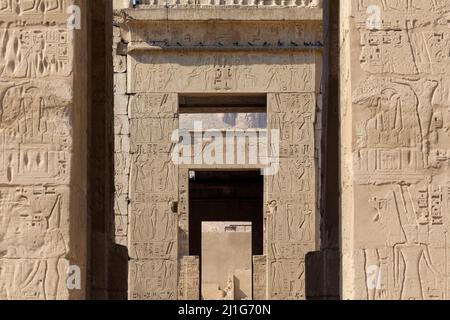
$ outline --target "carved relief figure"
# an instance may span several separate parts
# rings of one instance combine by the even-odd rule
[[[2,278],[10,283],[6,287],[6,296],[10,299],[20,298],[43,299],[56,299],[58,287],[61,278],[58,267],[59,261],[67,253],[66,244],[60,229],[62,202],[62,195],[47,190],[30,192],[31,190],[18,191],[13,193],[2,190],[0,205],[3,209],[8,209],[8,221],[3,225],[5,229],[1,230],[0,253],[1,260],[7,263],[11,263],[13,277]]]
[[[304,207],[302,211],[302,221],[299,227],[300,233],[300,240],[303,241],[311,241],[312,239],[311,221],[312,217],[312,211],[310,208],[309,204],[305,203]]]
[[[424,78],[421,78],[417,80],[401,79],[397,79],[393,82],[404,84],[410,86],[414,92],[417,99],[416,106],[420,124],[420,128],[422,139],[422,154],[423,152],[425,166],[428,166],[429,146],[430,135],[431,127],[431,122],[433,114],[433,110],[432,103],[434,93],[438,85],[437,81]]]
[[[4,77],[19,78],[32,78],[43,77],[51,75],[57,75],[68,76],[71,71],[71,54],[69,47],[69,35],[67,31],[62,29],[50,29],[48,30],[14,30],[8,31],[5,35],[6,43],[4,55],[0,57],[0,72]]]
[[[431,259],[427,244],[419,243],[417,235],[417,225],[405,225],[403,228],[406,238],[406,243],[402,243],[394,245],[394,250],[395,254],[394,259],[394,265],[396,285],[400,287],[401,297],[402,300],[423,300],[424,298],[421,275],[419,268],[420,263],[422,259],[425,261],[429,269],[438,277],[439,273],[435,268]],[[402,258],[405,265],[403,273],[400,270],[400,258]]]

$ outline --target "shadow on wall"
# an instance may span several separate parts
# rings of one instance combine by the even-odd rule
[[[112,46],[113,36],[112,32],[113,20],[112,1],[108,0],[87,1],[89,8],[89,22],[88,26],[90,63],[88,84],[90,101],[90,105],[87,116],[88,148],[88,184],[87,188],[89,225],[88,239],[90,256],[88,266],[88,299],[127,299],[128,252],[126,247],[115,243],[114,194],[114,126],[113,101],[113,75]]]
[[[306,300],[339,300],[339,287],[340,255],[339,251],[335,249],[325,249],[320,251],[308,253],[305,258],[305,282]]]
[[[340,141],[339,132],[340,128],[339,119],[339,51],[334,49],[339,47],[339,0],[324,1],[324,27],[327,31],[325,40],[324,57],[323,97],[324,97],[323,105],[327,107],[323,108],[322,139],[322,168],[326,168],[321,172],[322,188],[320,192],[321,222],[320,229],[321,251],[309,253],[305,259],[305,286],[307,299],[324,300],[334,300],[340,298],[340,245],[339,241],[340,229],[340,180],[339,155]]]

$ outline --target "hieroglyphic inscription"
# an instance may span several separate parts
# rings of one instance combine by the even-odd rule
[[[178,169],[171,159],[171,133],[178,127],[176,118],[177,102],[177,96],[172,94],[155,94],[137,95],[130,100],[130,138],[132,142],[130,151],[131,167],[130,175],[129,234],[129,248],[131,257],[129,278],[131,287],[129,294],[130,299],[177,299],[178,219]]]
[[[129,84],[128,89],[129,93],[144,92],[285,92],[310,92],[314,90],[315,74],[313,65],[315,61],[314,54],[301,53],[276,55],[248,54],[235,54],[231,56],[219,52],[215,55],[209,54],[192,55],[176,54],[160,54],[156,53],[151,55],[137,54],[133,55],[130,60]]]
[[[267,298],[267,256],[253,256],[253,300],[266,300]]]
[[[279,171],[274,175],[265,176],[266,192],[266,218],[268,285],[269,299],[305,299],[304,256],[315,249],[315,212],[316,208],[315,189],[316,174],[314,157],[316,148],[314,134],[315,112],[315,98],[313,93],[299,93],[283,94],[278,93],[269,95],[268,124],[270,129],[280,129],[280,148]]]
[[[199,269],[199,257],[195,256],[186,256],[181,257],[179,271],[178,294],[178,300],[199,300],[200,294],[200,287],[199,278],[200,274]]]
[[[0,187],[0,299],[47,299],[51,300],[67,298],[67,292],[64,290],[68,263],[64,256],[68,253],[68,189],[61,187],[48,187],[36,186],[32,187]]]
[[[450,77],[449,63],[450,35],[446,16],[450,10],[447,2],[437,0],[383,1],[352,1],[355,25],[351,28],[351,37],[358,39],[350,53],[352,74],[347,96],[352,98],[345,106],[343,125],[353,129],[343,142],[344,161],[351,161],[351,170],[344,180],[345,189],[343,214],[344,220],[353,219],[353,231],[348,230],[344,236],[344,245],[353,243],[349,260],[344,260],[344,279],[353,279],[353,285],[344,281],[348,298],[365,299],[399,299],[410,300],[433,299],[449,299],[448,229],[450,225],[448,202],[450,137],[448,133],[450,97],[448,93]],[[374,29],[367,26],[367,8],[370,4],[379,6],[382,24]],[[348,211],[347,206],[355,209]]]
[[[71,118],[73,99],[73,66],[74,34],[67,26],[66,8],[73,1],[57,0],[1,0],[0,5],[0,183],[0,279],[0,299],[65,299],[70,296],[65,282],[69,263],[68,254],[75,240],[69,239],[69,186],[71,174],[72,143],[73,137]]]
[[[266,252],[259,262],[259,296],[270,299],[304,299],[304,256],[316,248],[315,218],[316,210],[316,138],[315,134],[317,81],[316,76],[316,60],[318,56],[313,50],[295,50],[281,51],[276,54],[254,51],[229,54],[225,51],[210,49],[194,54],[173,50],[138,51],[134,46],[144,42],[152,47],[193,46],[199,40],[199,46],[217,45],[223,47],[235,46],[231,38],[220,39],[220,31],[201,29],[208,35],[196,34],[189,37],[189,33],[200,25],[184,27],[179,33],[175,31],[181,24],[173,23],[167,28],[147,20],[148,29],[132,30],[127,59],[127,80],[120,72],[116,74],[116,93],[122,95],[125,82],[130,101],[127,110],[118,106],[117,120],[116,133],[129,134],[130,173],[129,178],[129,230],[128,241],[132,263],[152,261],[172,261],[178,257],[178,265],[181,269],[188,255],[189,198],[188,191],[189,169],[184,166],[179,169],[172,163],[170,155],[174,147],[174,141],[170,141],[172,131],[178,128],[176,94],[227,93],[269,93],[268,128],[280,129],[281,140],[280,149],[281,161],[280,172],[274,177],[265,177],[266,190],[265,203],[275,203],[280,214],[271,214],[269,208],[266,213]],[[273,24],[263,32],[271,34],[262,41],[263,31],[259,28],[239,31],[242,39],[249,38],[245,46],[269,46],[284,47],[286,41],[288,46],[316,46],[316,32],[310,33],[311,24],[289,26],[303,43],[275,39],[274,34],[280,30],[280,26]],[[136,287],[133,283],[129,296],[136,299],[164,299],[167,295],[166,288],[153,286],[150,290]],[[176,199],[178,207],[176,219],[169,218],[170,207]],[[183,271],[178,268],[179,284],[185,280]],[[130,282],[137,281],[132,274],[138,270],[130,267]],[[230,30],[225,25],[217,24],[216,30]],[[170,40],[166,39],[166,31],[171,34]],[[147,274],[144,278],[151,279],[153,275]],[[178,291],[178,299],[185,293]],[[141,270],[152,271],[152,266]]]

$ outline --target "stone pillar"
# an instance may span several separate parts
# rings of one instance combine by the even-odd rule
[[[449,166],[450,154],[449,119],[450,58],[448,52],[450,41],[450,31],[448,27],[448,13],[450,6],[447,2],[427,0],[407,1],[352,1],[341,4],[341,59],[342,167],[342,249],[343,253],[342,284],[344,299],[449,299],[449,269],[450,185]]]
[[[253,279],[253,300],[267,300],[267,294],[267,256],[253,256],[253,275],[252,273]]]
[[[199,260],[199,256],[183,256],[180,260],[179,272],[178,293],[178,300],[200,300],[200,273],[199,269],[200,267]]]
[[[114,25],[113,30],[113,53],[114,101],[114,164],[115,198],[114,205],[115,221],[114,225],[115,227],[114,234],[116,243],[123,245],[127,245],[128,225],[128,211],[129,189],[130,163],[130,143],[129,120],[128,107],[129,97],[127,94],[127,59],[126,52],[121,48],[125,46],[122,38],[120,28]]]
[[[268,299],[305,299],[305,257],[307,253],[316,250],[316,214],[317,200],[315,195],[317,191],[316,179],[315,136],[314,126],[316,117],[316,101],[314,92],[306,92],[314,90],[314,74],[312,70],[305,70],[310,76],[302,75],[305,81],[302,85],[305,93],[277,93],[268,95],[268,130],[280,130],[280,151],[279,168],[277,174],[265,176],[265,196],[267,205],[266,218],[266,225],[267,243],[266,252],[268,259],[267,263]]]
[[[171,155],[172,146],[171,138],[172,132],[178,128],[177,110],[178,106],[178,98],[176,94],[164,93],[145,93],[132,96],[129,108],[130,126],[130,155],[131,159],[129,216],[130,220],[128,244],[130,257],[129,268],[129,299],[143,299],[162,300],[177,299],[177,284],[178,256],[177,252],[178,218],[177,206],[178,196],[178,168],[172,160]]]
[[[21,1],[3,1],[0,5],[0,48],[0,176],[0,299],[80,299],[85,297],[86,289],[86,159],[86,128],[87,84],[86,1],[42,2],[38,8],[37,3]]]
[[[180,259],[185,256],[189,256],[189,169],[181,167],[179,170],[179,197],[178,210],[179,214],[178,227],[178,256]]]

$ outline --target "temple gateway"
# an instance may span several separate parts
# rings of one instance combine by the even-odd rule
[[[450,298],[450,8],[447,0],[362,0],[340,1],[318,0],[0,0],[0,299],[255,300],[356,299],[383,300],[444,300]]]

